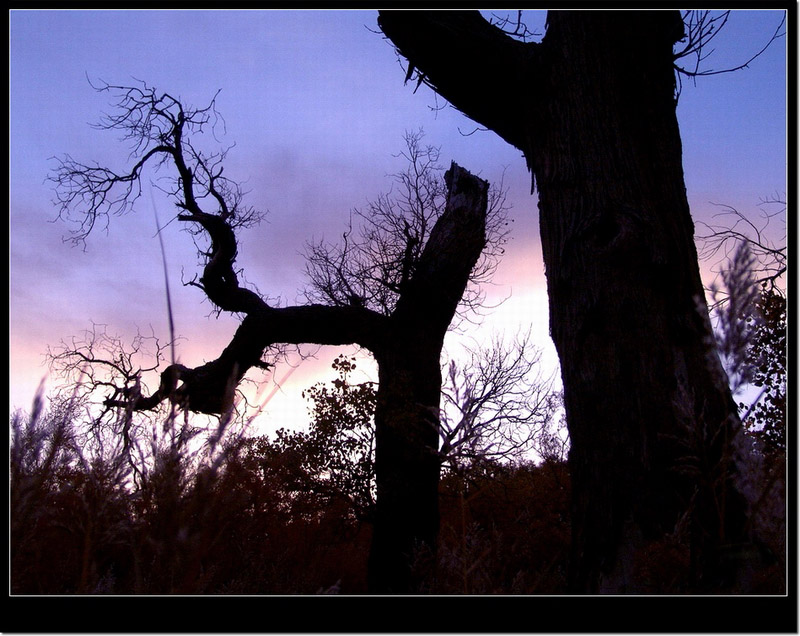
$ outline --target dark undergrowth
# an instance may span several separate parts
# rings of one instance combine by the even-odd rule
[[[103,436],[79,431],[68,408],[35,409],[32,415],[15,414],[11,419],[10,474],[10,582],[12,594],[212,595],[366,593],[366,564],[371,536],[370,510],[330,482],[302,474],[309,464],[297,452],[265,439],[213,432],[205,438],[178,434],[188,426],[181,416],[153,427],[149,445],[97,443]],[[566,589],[569,540],[569,475],[564,461],[550,460],[539,464],[478,462],[444,474],[441,483],[441,526],[436,567],[419,592],[426,594],[562,594]],[[689,555],[680,543],[661,542],[642,551],[636,565],[643,589],[658,594],[685,593]],[[767,571],[758,573],[757,590],[763,593],[778,592],[785,573],[780,559]],[[774,552],[785,550],[782,530],[776,526]]]

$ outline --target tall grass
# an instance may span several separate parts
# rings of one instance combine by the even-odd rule
[[[53,400],[47,407],[40,392],[29,414],[18,412],[10,417],[11,594],[155,594],[310,593],[333,589],[340,580],[351,589],[362,586],[361,555],[366,555],[369,532],[341,522],[349,516],[332,509],[294,517],[288,513],[285,486],[275,482],[257,455],[251,452],[245,426],[233,426],[230,413],[205,429],[180,413],[131,427],[131,444],[113,443],[94,420],[82,419],[75,402]]]

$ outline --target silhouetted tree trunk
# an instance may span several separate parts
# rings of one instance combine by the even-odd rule
[[[439,360],[441,347],[434,342],[414,342],[401,338],[378,357],[379,379],[375,418],[375,463],[377,492],[374,529],[368,572],[368,587],[372,593],[409,592],[417,589],[418,579],[424,577],[429,557],[435,553],[439,522],[438,491],[440,464],[438,454],[438,411],[441,387]],[[418,569],[415,578],[412,565]]]
[[[441,383],[440,357],[445,335],[469,280],[470,273],[485,246],[488,185],[454,165],[448,175],[449,196],[445,212],[435,226],[418,262],[415,273],[403,292],[390,318],[391,326],[385,345],[373,351],[379,366],[379,382],[375,417],[376,431],[375,463],[377,492],[374,537],[370,556],[369,587],[371,592],[410,592],[423,577],[435,552],[438,529],[439,431],[438,426]]]
[[[571,447],[573,538],[570,583],[573,592],[634,592],[637,560],[651,543],[682,536],[682,523],[690,519],[683,546],[690,546],[692,583],[712,591],[744,586],[742,560],[732,554],[748,542],[745,530],[746,503],[734,484],[738,465],[732,442],[741,425],[714,347],[693,238],[693,225],[685,192],[676,108],[672,46],[684,33],[679,12],[549,11],[547,32],[541,44],[516,42],[475,12],[380,11],[379,25],[423,81],[471,118],[523,151],[539,193],[540,224],[550,303],[550,330],[560,358]]]

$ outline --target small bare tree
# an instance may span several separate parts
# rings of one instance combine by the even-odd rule
[[[310,282],[305,294],[310,301],[337,306],[362,306],[388,316],[396,309],[398,301],[416,273],[424,248],[447,203],[448,185],[443,177],[444,168],[439,164],[441,149],[424,143],[424,132],[420,130],[404,134],[405,150],[398,155],[406,161],[406,168],[392,176],[393,186],[389,193],[382,194],[362,208],[353,210],[348,228],[338,242],[320,240],[306,245],[306,272]],[[509,234],[509,207],[502,181],[496,186],[490,184],[486,220],[486,245],[470,274],[468,285],[459,302],[459,314],[466,316],[480,308],[484,300],[483,285],[492,279]]]
[[[443,464],[454,470],[465,464],[483,459],[508,460],[520,459],[548,453],[540,445],[560,407],[560,394],[553,390],[555,376],[544,377],[540,364],[541,350],[531,345],[529,333],[520,336],[510,344],[495,336],[490,345],[469,350],[465,363],[450,362],[442,393],[443,400],[440,427],[441,444],[440,453]]]

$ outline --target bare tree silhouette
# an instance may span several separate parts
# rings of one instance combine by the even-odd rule
[[[224,174],[223,161],[228,151],[202,151],[196,137],[222,124],[214,99],[203,108],[187,107],[174,97],[142,83],[136,86],[98,85],[97,90],[116,95],[115,109],[98,127],[122,132],[132,148],[133,165],[121,172],[63,157],[50,177],[55,184],[60,216],[78,222],[72,240],[82,243],[99,222],[107,223],[109,216],[130,212],[141,193],[145,167],[169,172],[161,187],[178,209],[175,218],[191,231],[204,263],[202,275],[189,283],[200,289],[218,310],[242,317],[239,326],[225,349],[212,361],[193,367],[173,362],[161,371],[158,387],[148,394],[136,380],[138,371],[122,369],[122,386],[112,385],[104,405],[132,411],[150,410],[165,401],[187,411],[220,415],[231,411],[236,388],[250,369],[270,367],[263,355],[273,345],[309,343],[333,345],[356,344],[373,353],[379,367],[379,386],[375,416],[376,440],[377,505],[370,563],[370,586],[373,591],[403,592],[412,589],[410,558],[415,548],[435,549],[438,520],[438,411],[442,380],[439,360],[444,337],[469,284],[492,270],[481,257],[488,243],[500,244],[489,206],[489,185],[455,164],[444,174],[444,185],[435,179],[432,150],[419,150],[411,137],[411,171],[401,178],[413,178],[405,193],[413,209],[388,212],[388,199],[381,200],[370,213],[362,243],[353,243],[345,231],[343,247],[312,247],[310,259],[311,294],[327,302],[275,308],[257,292],[239,283],[237,231],[256,224],[264,214],[245,205],[241,186]],[[103,362],[86,357],[82,361],[94,366]]]

